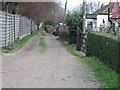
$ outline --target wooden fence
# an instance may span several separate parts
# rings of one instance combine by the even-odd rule
[[[36,25],[32,20],[27,18],[28,17],[23,17],[19,15],[10,14],[7,12],[0,11],[0,47],[6,47],[8,46],[17,39],[21,39],[32,32],[33,30],[33,33],[36,29],[37,31],[37,27]]]
[[[77,51],[81,51],[86,54],[86,43],[87,35],[79,30],[77,30],[77,35],[76,48]]]

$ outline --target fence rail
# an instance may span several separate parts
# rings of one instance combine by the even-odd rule
[[[32,20],[27,18],[28,17],[19,16],[21,15],[10,14],[7,12],[0,11],[0,47],[6,47],[8,46],[17,39],[21,39],[32,32],[35,32],[33,31],[37,30],[37,26],[36,25]]]

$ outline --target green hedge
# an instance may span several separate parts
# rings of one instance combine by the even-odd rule
[[[90,55],[94,56],[98,58],[108,65],[108,66],[117,71],[120,70],[119,63],[118,58],[119,60],[119,55],[118,50],[119,52],[118,47],[118,43],[120,43],[118,40],[118,37],[116,36],[111,35],[106,33],[98,32],[90,32],[89,34],[88,32],[87,38],[87,42],[86,40],[87,44],[87,51],[86,49],[88,57]]]
[[[72,29],[69,33],[69,39],[68,40],[69,44],[75,44],[76,42],[77,35],[77,31],[73,30],[72,32]]]

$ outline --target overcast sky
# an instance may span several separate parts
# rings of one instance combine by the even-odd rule
[[[79,3],[83,3],[83,0],[68,0],[67,8],[68,10],[73,9],[78,6],[81,4]],[[88,2],[99,2],[100,1],[102,3],[103,2],[107,4],[108,4],[110,0],[86,0]],[[63,6],[63,8],[66,0],[61,0],[63,4],[62,3]],[[117,0],[111,0],[112,2],[116,2]],[[119,2],[120,0],[118,0]]]

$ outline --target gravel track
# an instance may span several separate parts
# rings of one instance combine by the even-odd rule
[[[88,66],[84,64],[79,60],[75,59],[77,58],[73,56],[69,53],[67,51],[58,41],[55,36],[50,35],[46,35],[45,37],[45,41],[47,44],[47,51],[43,54],[40,53],[39,42],[40,38],[40,34],[38,34],[30,39],[28,43],[26,43],[24,47],[18,51],[17,52],[5,55],[2,56],[2,87],[5,88],[96,88],[100,87],[100,83],[95,79],[94,73],[90,70]]]

